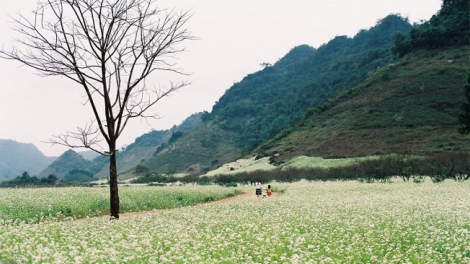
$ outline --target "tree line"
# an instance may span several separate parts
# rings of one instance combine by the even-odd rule
[[[250,184],[257,181],[267,183],[272,181],[283,182],[293,182],[301,180],[316,181],[345,181],[354,180],[368,182],[389,182],[393,177],[398,177],[406,182],[412,180],[418,183],[428,177],[434,182],[438,183],[447,179],[451,179],[457,181],[463,181],[468,179],[470,175],[470,153],[466,152],[450,152],[432,155],[428,157],[418,157],[410,155],[389,155],[383,156],[377,159],[364,160],[351,165],[338,167],[326,168],[300,168],[278,169],[270,171],[263,171],[247,172],[230,175],[219,175],[213,178],[214,183],[225,185],[234,182],[245,184]]]
[[[395,154],[385,155],[377,159],[362,160],[351,165],[328,168],[313,167],[307,168],[291,168],[285,169],[279,168],[272,170],[262,170],[229,174],[222,174],[210,177],[202,175],[190,175],[179,177],[172,174],[156,174],[150,173],[142,166],[137,173],[148,173],[129,182],[133,183],[147,183],[151,185],[161,185],[178,183],[203,185],[216,184],[224,186],[251,185],[258,181],[264,184],[274,181],[290,183],[302,180],[315,181],[337,181],[388,182],[393,178],[397,177],[406,182],[412,181],[421,182],[426,178],[430,178],[433,182],[438,183],[448,179],[460,182],[470,179],[470,152],[449,152],[431,155],[427,157],[414,156],[409,154]],[[40,179],[25,172],[14,179],[0,183],[0,187],[38,187],[61,186],[88,186],[92,184],[73,182],[59,179],[53,175]]]
[[[426,157],[422,157],[405,154],[398,155],[394,154],[383,156],[377,159],[372,159],[359,161],[351,165],[328,168],[310,167],[312,168],[295,168],[253,171],[233,174],[222,174],[211,177],[205,176],[190,175],[182,177],[177,177],[170,174],[166,175],[149,173],[132,181],[134,183],[140,183],[165,184],[179,182],[185,184],[198,184],[202,185],[215,184],[226,186],[234,186],[237,184],[248,185],[253,184],[258,181],[265,184],[273,181],[282,182],[294,182],[302,180],[315,181],[346,181],[355,180],[363,182],[389,182],[392,178],[397,177],[406,182],[412,181],[417,182],[421,182],[427,177],[436,183],[449,179],[457,181],[464,181],[469,179],[470,173],[470,153],[466,152],[450,152],[436,154]]]
[[[82,182],[78,182],[73,179],[59,179],[56,175],[51,174],[47,177],[41,178],[36,177],[38,176],[32,176],[27,172],[23,172],[22,174],[13,179],[6,181],[0,182],[0,187],[7,188],[30,187],[55,187],[76,186],[78,185],[83,186],[88,184]]]

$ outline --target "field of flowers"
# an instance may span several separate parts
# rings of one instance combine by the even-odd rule
[[[109,187],[96,188],[70,187],[68,188],[32,188],[8,189],[0,188],[0,222],[17,222],[21,221],[29,223],[34,223],[46,220],[62,219],[68,217],[79,218],[109,214]],[[134,187],[123,187],[119,189],[120,199],[120,206],[121,212],[126,212],[147,211],[153,209],[165,209],[192,205],[204,202],[213,201],[233,196],[241,192],[240,190],[227,188],[216,186],[189,186],[182,188],[176,186],[158,187],[140,186]]]
[[[0,263],[76,263],[470,263],[470,182],[459,183],[447,181],[441,184],[434,184],[427,181],[421,184],[405,183],[396,180],[393,184],[346,182],[301,182],[290,184],[274,185],[275,190],[280,187],[287,190],[282,195],[268,198],[258,198],[253,195],[248,197],[231,199],[227,201],[138,214],[115,221],[109,221],[99,217],[79,220],[47,221],[36,224],[3,222],[0,226]],[[183,191],[188,187],[178,187]]]

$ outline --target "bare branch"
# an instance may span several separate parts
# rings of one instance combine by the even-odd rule
[[[101,142],[100,138],[99,129],[93,127],[93,122],[90,124],[85,124],[83,128],[77,126],[77,132],[68,132],[65,134],[55,136],[47,141],[47,143],[56,144],[72,148],[86,148],[94,151],[102,155],[106,155],[106,152],[101,148],[99,144]]]
[[[117,141],[130,119],[138,117],[145,118],[158,116],[146,113],[163,98],[189,84],[188,82],[171,83],[169,87],[150,90],[144,80],[156,71],[167,71],[183,74],[182,70],[170,61],[176,54],[185,51],[180,45],[184,41],[194,39],[184,27],[191,15],[187,12],[178,13],[173,10],[166,10],[158,8],[155,0],[40,0],[31,20],[21,15],[13,19],[17,26],[14,30],[21,35],[23,39],[15,39],[21,49],[14,47],[10,50],[0,49],[0,58],[15,60],[36,70],[41,76],[60,76],[68,78],[81,86],[86,94],[86,103],[92,107],[94,117],[92,123],[81,128],[77,128],[77,132],[69,132],[52,138],[49,142],[74,148],[83,147],[110,156],[110,187],[112,200],[118,200],[117,191],[117,174],[115,154],[117,150]],[[114,209],[120,205],[111,203],[111,212],[114,217],[118,217],[118,212]],[[103,140],[108,144],[108,151],[100,150],[99,143]]]

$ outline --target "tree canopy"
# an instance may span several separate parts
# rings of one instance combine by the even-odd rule
[[[401,57],[415,49],[435,49],[449,46],[470,45],[470,1],[466,0],[444,0],[441,7],[440,11],[436,14],[428,21],[414,26],[409,34],[401,34],[397,36],[394,49],[394,53]]]

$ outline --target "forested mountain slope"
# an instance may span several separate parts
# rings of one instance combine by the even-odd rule
[[[393,59],[391,49],[398,33],[407,34],[411,28],[410,24],[400,16],[390,15],[376,23],[377,25],[367,30],[362,30],[353,38],[338,36],[316,50],[307,46],[296,47],[283,58],[272,66],[247,76],[240,82],[233,85],[220,99],[214,106],[212,111],[205,120],[211,120],[222,128],[237,133],[235,141],[236,145],[245,150],[250,150],[269,139],[291,123],[301,118],[307,108],[315,107],[329,98],[349,89],[365,79],[369,72],[390,63]]]
[[[90,166],[91,162],[86,160],[80,155],[76,152],[72,150],[67,150],[60,156],[51,164],[41,172],[38,176],[44,178],[50,175],[54,175],[59,179],[64,179],[70,171],[79,169],[82,170],[86,170],[86,168]]]
[[[302,121],[281,133],[257,150],[266,155],[277,154],[278,163],[299,155],[308,155],[328,157],[337,156],[354,156],[389,153],[401,153],[426,154],[449,151],[470,151],[470,139],[457,133],[459,116],[464,98],[464,87],[467,79],[470,62],[470,2],[466,0],[444,0],[440,11],[427,22],[414,26],[409,35],[398,35],[393,51],[400,59],[372,73],[366,81],[349,91],[308,113]]]
[[[405,18],[395,15],[389,15],[370,29],[361,31],[353,38],[338,36],[317,49],[304,45],[293,48],[289,53],[273,65],[267,65],[263,70],[249,75],[226,91],[226,92],[214,106],[212,112],[203,115],[204,123],[196,129],[186,134],[155,155],[152,159],[145,161],[142,165],[160,173],[164,173],[171,170],[195,173],[201,173],[219,166],[249,152],[304,116],[307,109],[316,107],[330,98],[350,89],[368,77],[369,73],[392,62],[394,58],[391,49],[398,33],[407,34],[412,27]]]
[[[392,153],[402,153],[427,154],[446,151],[470,151],[470,139],[461,135],[457,132],[460,107],[465,98],[463,92],[467,75],[469,47],[461,46],[435,51],[423,50],[410,53],[399,60],[376,71],[364,82],[335,99],[310,112],[302,121],[281,133],[257,150],[264,155],[276,155],[277,162],[283,162],[300,155],[328,157],[345,157]]]

